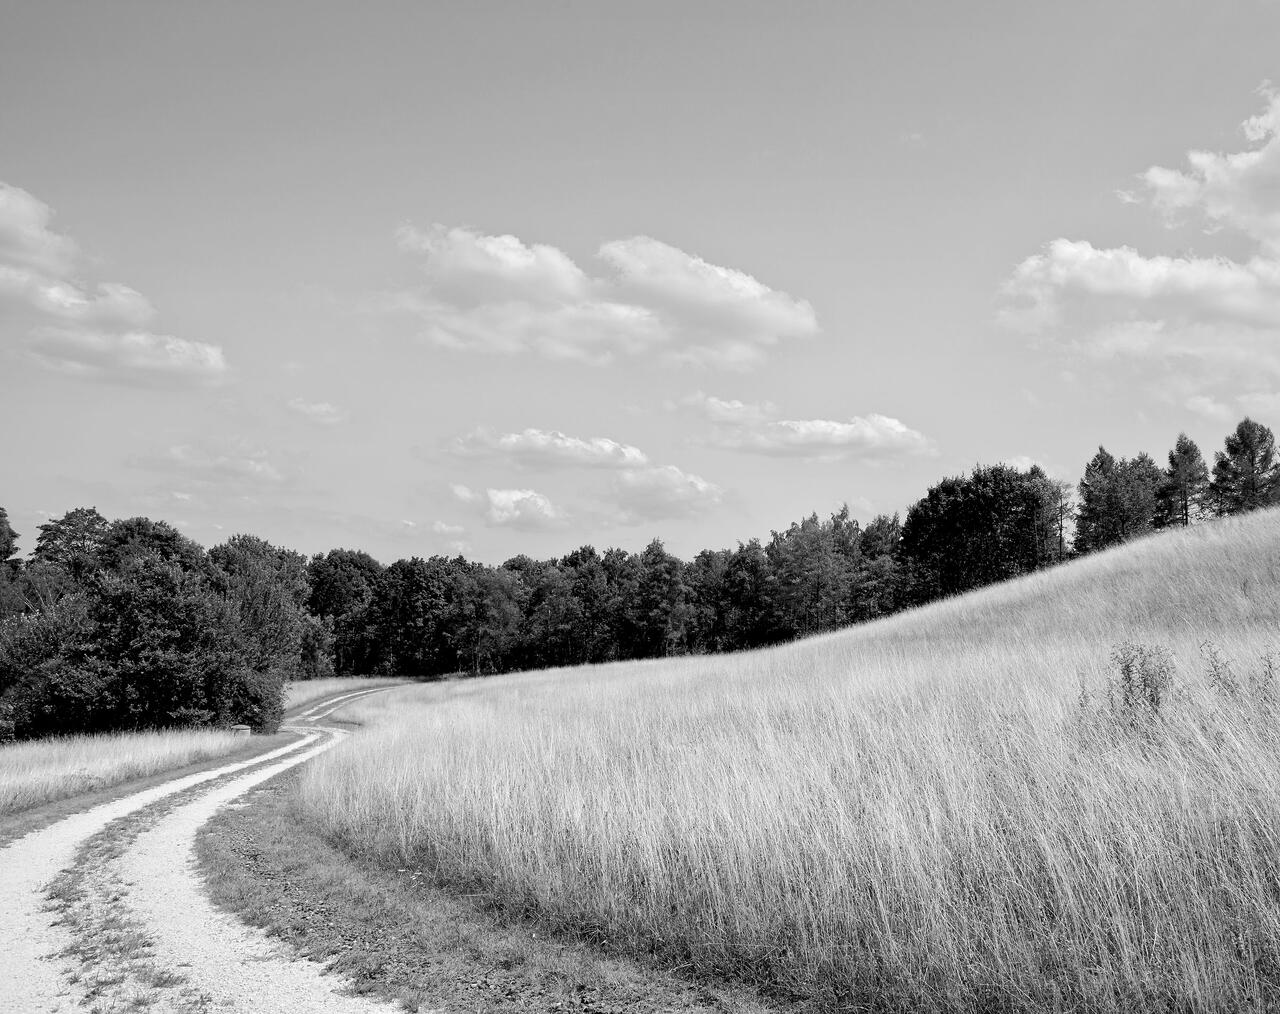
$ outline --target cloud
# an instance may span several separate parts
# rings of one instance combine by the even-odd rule
[[[542,468],[560,466],[574,466],[594,468],[631,468],[648,465],[648,457],[640,449],[604,437],[582,438],[567,435],[559,431],[529,428],[520,432],[497,435],[481,428],[459,439],[453,445],[456,453],[471,456],[502,456],[524,468]]]
[[[1229,406],[1218,401],[1208,395],[1195,395],[1185,400],[1185,407],[1197,414],[1209,419],[1220,422],[1224,422],[1232,418],[1233,412]]]
[[[462,535],[466,530],[464,526],[451,524],[438,520],[432,523],[432,532],[438,535]]]
[[[505,527],[523,531],[543,531],[560,529],[568,525],[568,515],[545,496],[533,490],[488,488],[482,494],[464,485],[454,483],[451,488],[456,498],[463,502],[477,507],[486,523],[495,527]]]
[[[81,376],[131,383],[187,384],[215,381],[228,371],[222,348],[215,345],[155,333],[145,328],[155,315],[154,308],[140,292],[120,283],[85,284],[77,277],[83,258],[74,241],[51,230],[52,209],[22,189],[0,182],[0,310],[24,332],[30,357],[48,368]]]
[[[68,274],[79,257],[79,252],[74,242],[53,232],[50,226],[52,215],[51,209],[22,189],[0,182],[0,262],[15,270],[26,269],[39,275],[58,276]]]
[[[711,422],[729,424],[752,424],[764,422],[777,416],[777,407],[771,402],[750,403],[737,400],[727,400],[708,395],[700,390],[682,400],[681,404],[693,408]]]
[[[182,476],[194,485],[218,491],[252,491],[288,485],[296,478],[294,474],[272,461],[267,450],[240,445],[219,447],[206,445],[176,444],[157,454],[131,457],[128,462],[135,467],[172,476]]]
[[[1141,364],[1159,361],[1169,369],[1159,376],[1167,397],[1191,395],[1202,415],[1213,399],[1203,386],[1237,387],[1264,375],[1280,376],[1280,150],[1280,97],[1268,89],[1266,109],[1243,124],[1251,148],[1233,154],[1190,151],[1186,171],[1154,166],[1140,175],[1141,190],[1121,195],[1128,202],[1145,202],[1172,226],[1188,215],[1197,215],[1211,232],[1229,228],[1251,239],[1257,248],[1247,257],[1146,255],[1131,247],[1098,248],[1086,240],[1056,239],[1020,263],[1002,288],[999,319],[1037,344],[1056,346],[1071,355],[1098,360],[1123,360]]]
[[[616,519],[621,525],[666,520],[679,520],[700,514],[717,506],[723,498],[723,490],[718,486],[698,476],[669,465],[621,471],[614,479],[613,496],[618,512]]]
[[[311,421],[327,425],[335,425],[346,421],[349,417],[349,413],[345,410],[327,402],[308,402],[301,398],[294,398],[288,402],[289,409]]]
[[[42,328],[34,332],[35,340],[30,347],[32,357],[49,368],[76,375],[109,379],[124,382],[145,382],[166,379],[182,382],[196,379],[218,377],[226,371],[226,365],[222,350],[215,346],[154,333],[130,331],[113,333],[99,330],[63,328]]]
[[[424,231],[406,225],[396,233],[401,250],[421,258],[423,283],[418,288],[391,295],[385,308],[408,313],[419,319],[425,339],[449,348],[477,348],[508,354],[530,351],[552,358],[607,364],[619,355],[658,354],[667,361],[731,367],[752,367],[778,342],[816,334],[819,327],[812,307],[737,270],[716,265],[645,235],[604,243],[597,254],[607,271],[592,277],[554,246],[526,243],[511,235],[489,236],[470,229],[436,225]]]
[[[752,403],[721,399],[698,392],[683,402],[714,424],[708,441],[712,446],[764,455],[830,459],[843,457],[880,458],[933,453],[933,444],[928,438],[894,418],[874,413],[844,420],[776,418],[778,409],[770,403]]]
[[[1265,109],[1242,123],[1242,132],[1256,147],[1240,152],[1224,154],[1192,149],[1187,155],[1188,170],[1151,167],[1140,176],[1147,201],[1175,224],[1185,212],[1198,213],[1211,228],[1232,228],[1254,238],[1270,258],[1280,255],[1280,93],[1266,84],[1260,91],[1267,101]]]

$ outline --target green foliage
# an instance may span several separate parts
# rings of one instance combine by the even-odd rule
[[[1166,483],[1166,475],[1144,451],[1132,459],[1117,459],[1100,446],[1098,452],[1090,462],[1079,485],[1080,505],[1076,525],[1075,550],[1081,553],[1101,550],[1149,532],[1155,527],[1159,492]]]
[[[328,616],[319,617],[307,612],[302,614],[300,645],[300,653],[297,678],[301,680],[327,679],[335,676],[334,659],[334,620]]]
[[[95,676],[82,666],[81,657],[91,626],[85,596],[66,597],[47,610],[12,617],[0,622],[0,741],[17,737],[48,735],[63,731],[67,714],[91,714],[100,689]]]
[[[1062,558],[1063,547],[1061,526],[1065,517],[1062,492],[1036,465],[1024,472],[1004,464],[975,468],[970,475],[945,478],[911,508],[901,529],[900,556],[907,567],[911,596],[917,603],[959,593],[1047,566]]]
[[[101,572],[90,588],[89,613],[94,632],[83,650],[84,665],[99,685],[91,715],[67,715],[68,721],[80,720],[82,730],[156,728],[188,724],[230,724],[237,716],[226,687],[227,675],[237,665],[233,606],[200,575],[185,570],[177,563],[149,553],[130,557],[119,572]]]
[[[6,509],[0,506],[0,570],[4,570],[17,550],[18,533],[11,527]]]
[[[1216,452],[1210,491],[1215,510],[1222,515],[1240,514],[1280,502],[1280,464],[1277,460],[1273,433],[1269,428],[1246,417],[1224,441],[1224,450]]]
[[[22,738],[65,733],[245,723],[263,731],[274,731],[283,715],[284,684],[306,664],[308,675],[327,676],[332,624],[304,613],[309,589],[305,559],[250,536],[237,536],[209,554],[169,525],[139,517],[107,524],[93,509],[81,508],[43,527],[34,561],[20,575],[21,612],[0,619],[0,735]]]
[[[1204,516],[1209,487],[1208,469],[1197,444],[1184,433],[1180,433],[1174,448],[1168,453],[1168,466],[1164,473],[1164,480],[1157,491],[1157,507],[1153,522],[1156,527],[1187,526]]]
[[[108,522],[92,507],[75,508],[62,517],[37,527],[39,532],[32,560],[63,568],[78,582],[86,581],[100,566],[99,554],[108,529]]]
[[[227,598],[234,611],[239,652],[247,668],[257,673],[271,673],[282,682],[297,678],[300,666],[306,601],[309,593],[306,562],[300,554],[275,547],[256,536],[238,534],[209,552],[209,559],[226,577]]]

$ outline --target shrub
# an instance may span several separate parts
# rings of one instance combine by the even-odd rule
[[[1108,683],[1107,690],[1109,708],[1113,714],[1132,726],[1146,726],[1161,716],[1161,710],[1167,703],[1173,691],[1176,665],[1170,652],[1158,645],[1144,645],[1126,641],[1113,647],[1110,658],[1117,671]]]

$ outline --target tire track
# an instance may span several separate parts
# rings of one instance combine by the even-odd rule
[[[302,734],[297,741],[258,756],[179,778],[73,815],[0,848],[0,902],[4,931],[0,962],[0,1014],[65,1014],[84,1010],[88,998],[82,972],[68,956],[84,949],[50,903],[49,889],[58,876],[76,865],[81,847],[116,822],[139,820],[180,792],[194,793],[194,799],[181,801],[111,862],[119,876],[96,876],[99,883],[125,883],[104,902],[118,906],[122,918],[136,920],[145,928],[156,963],[168,964],[190,987],[157,998],[165,1010],[191,1010],[190,993],[217,995],[222,1010],[251,1010],[369,1012],[391,1008],[334,994],[344,983],[323,977],[317,964],[285,954],[263,934],[214,909],[204,896],[193,869],[195,831],[221,806],[270,778],[329,749],[347,735],[342,729],[310,725],[284,727]],[[307,998],[300,1006],[263,1002],[263,993],[244,995],[243,990],[259,990],[276,974]],[[376,688],[318,702],[291,720],[312,723],[354,699],[389,688]],[[128,987],[128,967],[99,969],[99,978]],[[208,944],[218,959],[192,962],[193,939]],[[134,862],[137,847],[144,848],[145,863]]]

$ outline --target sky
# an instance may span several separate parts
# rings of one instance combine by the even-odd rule
[[[77,506],[168,520],[205,546],[246,531],[305,553],[359,547],[382,559],[459,553],[494,564],[514,555],[559,556],[585,543],[638,550],[657,536],[677,555],[733,545],[847,503],[857,518],[904,511],[940,478],[1000,460],[1075,482],[1100,443],[1119,456],[1164,455],[1184,430],[1210,454],[1243,414],[1280,427],[1280,92],[1280,3],[1093,2],[697,3],[84,3],[0,1],[0,499],[28,552],[40,524]]]

